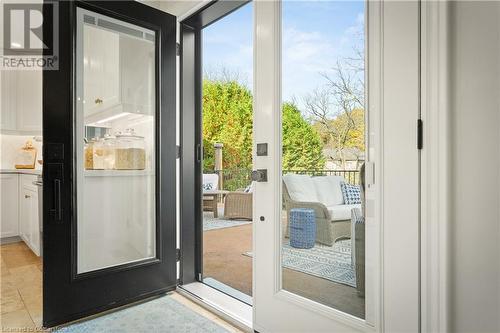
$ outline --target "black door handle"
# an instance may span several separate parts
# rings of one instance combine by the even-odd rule
[[[54,179],[54,207],[53,212],[54,210],[54,216],[56,221],[62,221],[62,215],[61,194],[61,180],[59,179]]]
[[[252,171],[251,176],[252,181],[261,182],[267,182],[267,169],[260,169]]]
[[[202,160],[202,148],[200,144],[197,144],[196,147],[196,153],[195,151],[196,157],[196,162],[200,163]]]

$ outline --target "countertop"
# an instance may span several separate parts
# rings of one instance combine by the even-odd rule
[[[12,168],[14,169],[0,169],[0,174],[22,174],[41,175],[42,173],[42,169],[18,169]]]

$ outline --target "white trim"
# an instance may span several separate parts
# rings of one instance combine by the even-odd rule
[[[423,1],[422,6],[422,117],[424,125],[424,148],[422,152],[422,168],[421,179],[422,183],[421,232],[422,265],[421,269],[421,285],[422,308],[421,327],[423,332],[447,332],[449,328],[448,320],[449,302],[448,282],[449,278],[449,247],[450,189],[450,146],[450,127],[451,121],[449,103],[449,1]]]
[[[384,39],[383,29],[384,15],[384,1],[366,1],[366,60],[366,80],[365,99],[366,134],[367,153],[366,160],[369,164],[368,171],[374,173],[370,175],[372,181],[366,185],[365,192],[366,207],[365,212],[365,237],[366,241],[365,254],[365,320],[367,324],[372,326],[379,332],[383,331],[383,297],[384,293],[383,286],[383,196],[383,147],[382,143],[383,127],[383,83],[384,63],[383,59]]]
[[[252,332],[252,314],[253,310],[251,306],[223,293],[214,288],[199,282],[194,282],[189,284],[180,286],[177,287],[177,292],[187,297],[225,320],[235,326],[245,331]]]
[[[200,3],[193,2],[194,5],[188,10],[184,13],[180,15],[177,16],[177,22],[181,22],[206,6],[212,1],[208,0],[202,0],[198,2]]]

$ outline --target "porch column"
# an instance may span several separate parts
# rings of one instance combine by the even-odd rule
[[[214,169],[215,173],[219,175],[219,181],[218,186],[219,190],[223,190],[223,154],[222,156],[223,148],[223,143],[214,143],[214,150],[215,148],[214,155],[215,162],[214,165]]]

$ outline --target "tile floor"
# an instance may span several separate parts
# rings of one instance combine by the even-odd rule
[[[29,328],[41,328],[42,320],[42,260],[38,257],[26,246],[24,242],[17,242],[0,246],[0,259],[1,263],[0,270],[0,296],[1,300],[0,311],[0,326],[2,330],[10,328],[24,327]]]
[[[0,246],[0,283],[1,287],[0,292],[0,328],[4,331],[12,331],[12,328],[35,329],[42,330],[42,260],[38,257],[26,246],[24,242],[17,242]],[[192,310],[209,319],[231,332],[243,332],[214,314],[181,295],[173,292],[172,297]]]

